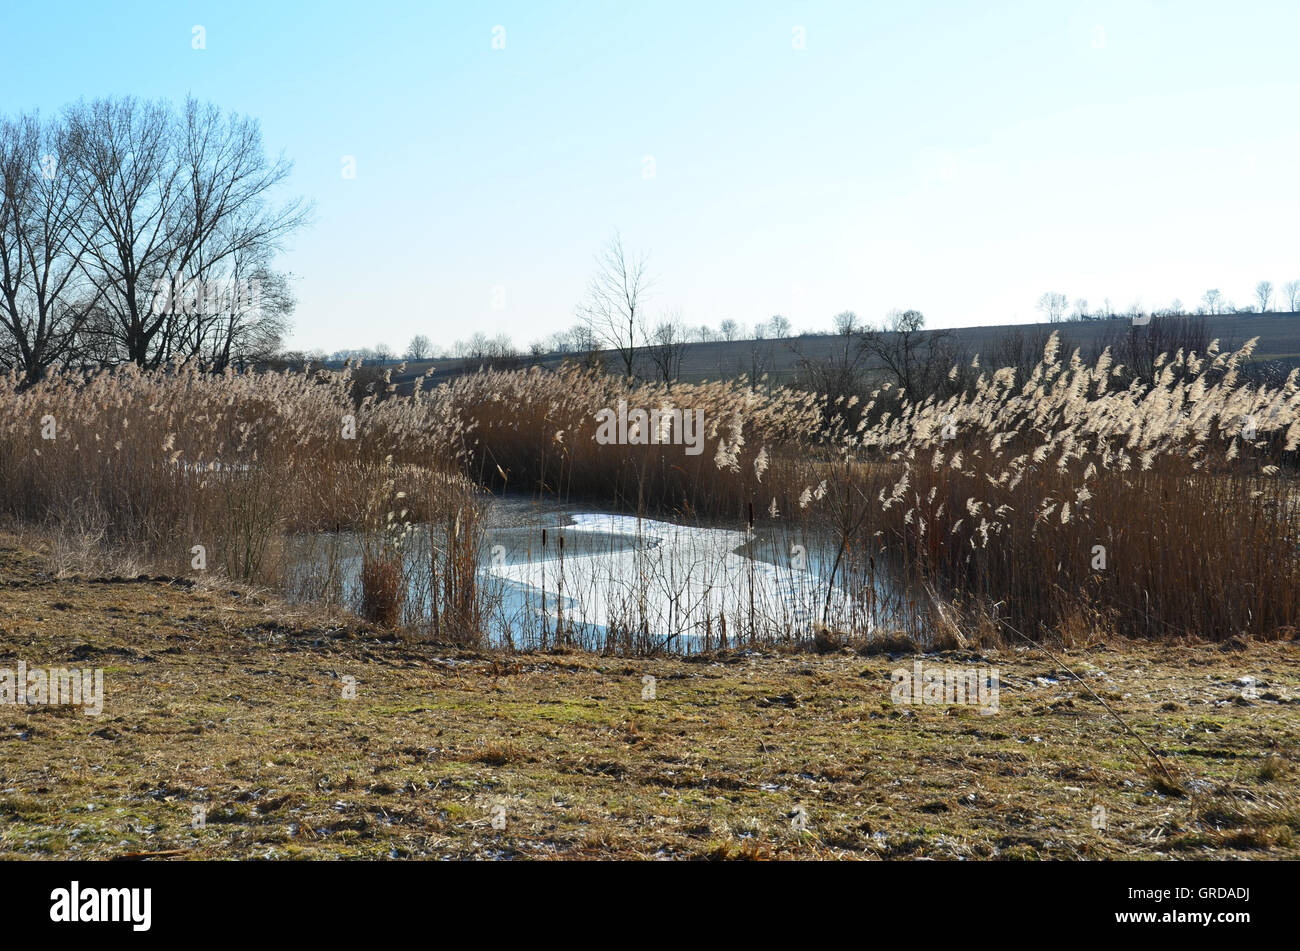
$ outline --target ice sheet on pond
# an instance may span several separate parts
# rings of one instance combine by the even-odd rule
[[[541,525],[505,528],[489,535],[486,573],[508,585],[510,608],[538,617],[559,618],[594,627],[641,630],[666,638],[702,636],[710,623],[716,628],[719,617],[765,629],[809,633],[826,608],[827,590],[822,561],[814,552],[802,560],[776,557],[769,561],[741,553],[755,550],[756,538],[746,531],[685,525],[634,516],[580,512],[570,516],[570,524],[549,526],[546,547],[541,546]],[[829,621],[832,628],[845,623],[850,607],[843,589],[831,587]],[[562,559],[559,541],[562,536],[565,544]]]

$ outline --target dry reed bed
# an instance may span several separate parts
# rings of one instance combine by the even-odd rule
[[[438,633],[472,640],[484,613],[474,581],[481,537],[478,484],[689,517],[723,518],[833,540],[837,582],[853,589],[885,559],[917,588],[954,604],[964,636],[1116,631],[1132,637],[1286,636],[1299,623],[1300,581],[1294,465],[1300,434],[1300,393],[1295,372],[1282,387],[1256,386],[1239,378],[1251,344],[1236,353],[1175,353],[1157,360],[1155,381],[1110,389],[1119,372],[1106,353],[1093,365],[1061,357],[1055,336],[1026,381],[1009,369],[981,370],[973,388],[948,400],[899,404],[884,386],[863,406],[745,380],[689,385],[637,385],[588,371],[489,371],[399,396],[386,376],[357,404],[350,372],[201,374],[187,367],[150,375],[127,368],[91,376],[56,375],[25,392],[8,385],[0,395],[0,511],[15,521],[93,537],[169,566],[188,566],[193,545],[205,545],[212,566],[240,578],[283,581],[286,536],[348,528],[364,534],[369,591],[381,599],[365,612],[393,623],[412,578],[394,579],[417,522],[433,523],[420,603],[432,603]],[[606,444],[596,441],[597,413],[620,405],[703,411],[703,449],[695,455],[679,442]]]
[[[790,482],[806,473],[800,457],[820,443],[819,427],[825,400],[814,394],[740,380],[694,384],[630,384],[618,378],[574,368],[551,374],[534,367],[526,371],[489,371],[462,377],[432,394],[441,415],[464,422],[458,429],[468,435],[461,447],[470,454],[473,475],[486,484],[625,506],[638,511],[675,512],[747,519],[749,506],[765,495],[763,484]],[[606,409],[617,412],[622,402],[628,412],[658,410],[664,417],[676,410],[701,413],[703,446],[692,454],[667,425],[660,434],[645,426],[642,445],[634,431],[623,445],[597,442],[597,413]]]
[[[1300,616],[1300,558],[1294,478],[1295,451],[1300,440],[1300,392],[1295,371],[1281,388],[1257,387],[1239,380],[1239,370],[1254,342],[1235,353],[1179,353],[1156,360],[1156,381],[1111,392],[1108,382],[1120,372],[1105,354],[1091,367],[1074,355],[1063,363],[1053,337],[1029,380],[1019,384],[1007,369],[981,376],[973,392],[944,402],[905,406],[848,440],[850,454],[889,458],[902,468],[876,489],[870,518],[880,539],[899,548],[918,574],[956,590],[982,614],[994,614],[1032,636],[1074,625],[1118,629],[1127,636],[1291,636]]]

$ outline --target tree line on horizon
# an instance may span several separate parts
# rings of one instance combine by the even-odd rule
[[[1189,309],[1177,298],[1165,307],[1149,311],[1144,310],[1139,302],[1135,302],[1124,312],[1117,311],[1108,297],[1098,309],[1092,310],[1087,299],[1077,298],[1072,307],[1067,294],[1046,291],[1037,301],[1036,308],[1048,323],[1074,322],[1143,316],[1214,316],[1270,313],[1274,300],[1287,305],[1287,313],[1300,312],[1300,280],[1291,280],[1283,283],[1275,296],[1275,285],[1270,281],[1264,280],[1257,283],[1254,292],[1255,304],[1240,306],[1225,297],[1218,288],[1206,289],[1196,309]]]
[[[915,309],[895,309],[874,325],[863,321],[850,309],[833,316],[830,330],[806,329],[795,335],[790,319],[778,314],[749,328],[733,318],[724,319],[715,327],[686,323],[678,307],[651,318],[648,306],[655,282],[645,254],[629,251],[617,231],[600,251],[586,293],[575,309],[577,320],[571,327],[532,342],[524,352],[505,334],[490,335],[481,331],[440,350],[426,335],[416,334],[402,354],[387,346],[293,355],[300,360],[380,366],[396,362],[454,359],[496,369],[518,368],[558,356],[586,365],[671,384],[678,378],[687,345],[718,342],[751,344],[732,369],[756,379],[771,367],[774,348],[765,343],[782,340],[794,353],[800,370],[797,381],[833,395],[848,390],[847,381],[857,377],[865,361],[887,369],[906,392],[936,394],[949,389],[944,380],[931,379],[933,367],[948,367],[960,356],[952,330],[926,330],[924,316]],[[1194,314],[1177,301],[1148,315],[1136,303],[1124,314],[1116,313],[1108,300],[1095,312],[1080,298],[1071,312],[1066,294],[1044,293],[1037,304],[1048,324],[1143,316],[1161,319],[1143,335],[1126,332],[1107,334],[1104,345],[1131,355],[1137,368],[1153,360],[1152,346],[1163,342],[1192,349],[1209,343],[1202,320],[1181,328],[1168,324],[1167,318],[1257,312],[1237,310],[1212,288]],[[1011,325],[1000,349],[1013,366],[1039,357],[1048,335],[1014,330]],[[845,345],[831,347],[834,357],[814,356],[796,338],[837,336]],[[1263,281],[1255,289],[1261,312],[1265,312],[1274,295],[1272,283]],[[1282,286],[1293,313],[1300,304],[1300,280]]]

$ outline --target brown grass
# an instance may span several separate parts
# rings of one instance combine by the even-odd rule
[[[362,617],[383,627],[393,628],[399,625],[404,597],[403,574],[400,560],[394,557],[372,556],[368,554],[363,560],[360,579],[362,591]]]
[[[755,651],[686,658],[623,659],[576,652],[500,654],[402,641],[356,621],[327,623],[279,602],[163,582],[49,578],[47,553],[33,556],[0,537],[0,658],[105,670],[105,711],[96,719],[64,707],[10,707],[0,754],[0,857],[98,859],[152,851],[174,859],[617,858],[1295,859],[1300,825],[1300,667],[1294,642],[1255,643],[1240,651],[1140,641],[1060,653],[1165,758],[1186,795],[1162,792],[1130,737],[1080,687],[1033,651],[955,652],[926,662],[998,665],[1002,674],[1001,712],[987,717],[965,707],[898,706],[890,702],[890,671],[912,664],[913,655]],[[1237,680],[1247,674],[1267,682],[1258,698],[1244,701]],[[657,699],[642,699],[642,677],[658,679]],[[490,825],[497,805],[506,808],[506,829]],[[793,828],[792,812],[806,809],[807,829]],[[206,826],[194,827],[194,807],[206,808]],[[1094,827],[1096,806],[1106,809],[1105,828]],[[341,688],[348,676],[356,679],[351,700]]]

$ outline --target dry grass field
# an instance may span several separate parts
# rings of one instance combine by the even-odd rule
[[[972,707],[899,705],[891,701],[890,671],[913,664],[911,655],[755,651],[690,658],[625,659],[575,652],[506,655],[409,641],[352,620],[296,613],[270,597],[161,580],[56,576],[49,555],[0,538],[0,663],[103,668],[106,700],[98,718],[67,707],[0,707],[0,856],[7,858],[920,858],[1300,858],[1300,645],[1294,642],[1207,644],[1117,642],[1053,652],[1059,663],[1030,647],[926,656],[926,663],[995,666],[1001,671],[1000,712],[985,717]],[[1066,667],[1078,674],[1162,758],[1172,782]],[[654,699],[642,699],[646,676],[655,678]]]

